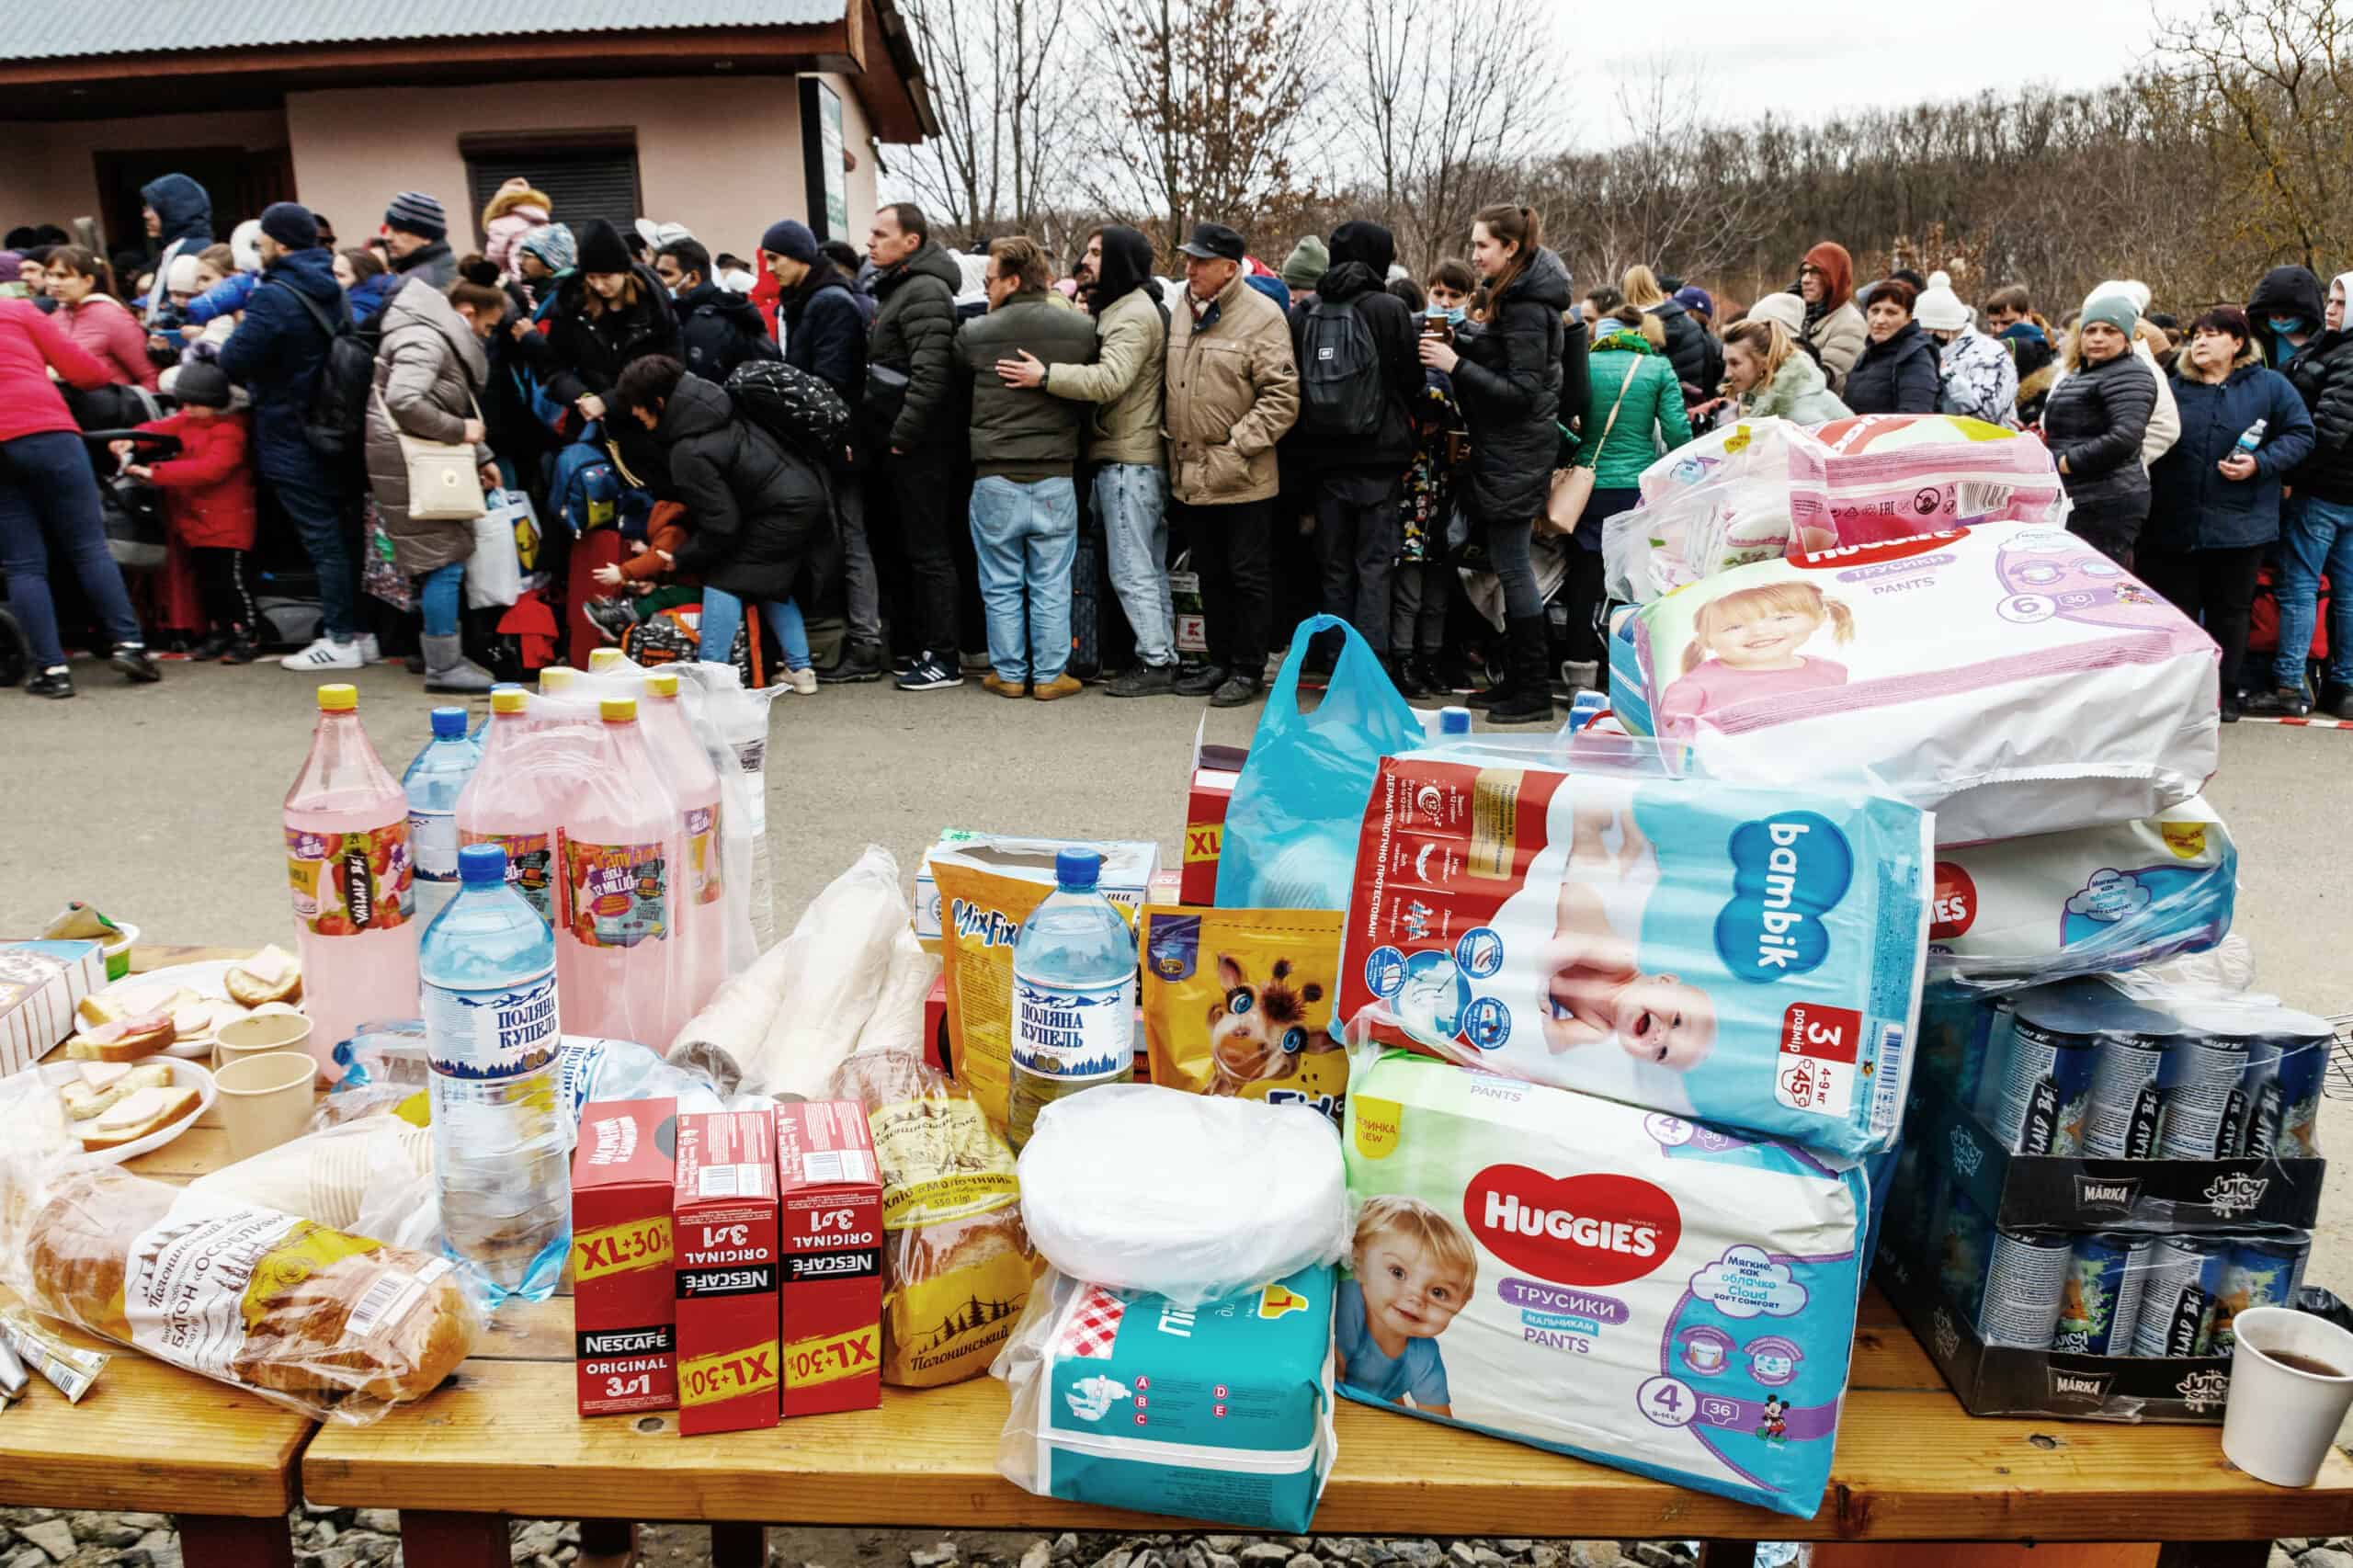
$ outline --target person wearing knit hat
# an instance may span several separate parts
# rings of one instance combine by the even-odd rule
[[[385,243],[392,271],[404,278],[424,276],[437,290],[446,289],[457,277],[456,259],[447,242],[448,221],[446,210],[438,199],[422,192],[404,191],[394,197],[384,216]]]
[[[292,201],[281,201],[267,206],[260,217],[260,232],[285,250],[295,251],[317,248],[318,231],[315,221],[305,207]]]
[[[585,225],[577,236],[576,267],[585,275],[628,274],[633,269],[629,252],[615,226],[608,220],[595,219]]]
[[[554,297],[540,312],[545,333],[518,339],[552,400],[576,408],[581,421],[608,420],[608,398],[630,362],[647,356],[681,357],[680,320],[660,280],[649,269],[632,264],[620,231],[608,220],[595,218],[583,226],[576,239],[576,270],[544,286]],[[626,459],[631,447],[647,438],[634,420],[608,421],[608,433],[620,437]],[[596,630],[576,619],[574,631],[592,646]],[[577,435],[579,421],[568,432]]]
[[[256,541],[257,510],[253,469],[248,465],[248,421],[235,410],[230,377],[211,361],[197,360],[176,367],[169,390],[181,406],[173,415],[138,426],[141,432],[172,437],[178,444],[176,456],[142,463],[135,452],[124,473],[156,489],[175,548],[185,552],[195,581],[206,635],[190,653],[198,660],[249,665],[256,656],[257,614],[247,586],[248,555]]]
[[[1330,266],[1327,246],[1320,237],[1311,234],[1301,239],[1281,266],[1279,275],[1286,286],[1296,295],[1313,291]]]
[[[165,270],[165,283],[166,294],[172,298],[175,305],[184,306],[188,299],[199,291],[200,280],[204,274],[202,263],[196,255],[184,253],[174,257]]]
[[[1806,317],[1806,303],[1797,293],[1779,292],[1766,295],[1749,307],[1745,319],[1769,321],[1777,324],[1811,350],[1813,346],[1805,341],[1804,331]],[[1812,356],[1819,362],[1819,354],[1816,350]]]
[[[576,241],[569,225],[557,221],[533,229],[517,240],[513,255],[517,275],[535,305],[547,296],[550,279],[573,269],[576,264]]]
[[[2120,291],[2096,294],[2086,300],[2079,318],[2078,332],[2095,324],[2106,324],[2129,340],[2136,335],[2141,310],[2130,295]]]
[[[1934,272],[1915,307],[1915,320],[1939,347],[1940,412],[2006,425],[2012,424],[2018,382],[2017,366],[2006,346],[1978,330],[1972,312],[1951,287],[1948,273]]]
[[[818,244],[813,232],[803,222],[785,218],[772,224],[764,232],[759,248],[772,256],[780,256],[805,267],[814,263],[819,256]]]
[[[2056,381],[2043,408],[2043,433],[2074,507],[2066,527],[2129,570],[2135,541],[2151,506],[2151,486],[2141,454],[2158,396],[2158,379],[2152,367],[2135,355],[2133,334],[2140,313],[2131,296],[2119,292],[2097,295],[2088,301],[2067,344],[2067,374]]]

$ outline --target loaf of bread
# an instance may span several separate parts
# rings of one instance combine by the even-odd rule
[[[136,1177],[111,1166],[52,1166],[38,1182],[7,1194],[0,1210],[0,1237],[14,1252],[9,1280],[40,1310],[191,1370],[267,1393],[314,1415],[363,1421],[388,1403],[417,1399],[438,1386],[470,1353],[479,1320],[445,1260],[347,1235],[280,1212]]]

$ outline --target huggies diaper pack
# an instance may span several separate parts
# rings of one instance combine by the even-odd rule
[[[998,1449],[1000,1471],[1034,1494],[1290,1533],[1307,1530],[1334,1458],[1332,1327],[1336,1272],[1319,1265],[1195,1307],[1183,1307],[1154,1294],[1116,1290],[1049,1272],[994,1371],[1010,1386],[1013,1408]]]
[[[1969,975],[2059,975],[2124,971],[2214,947],[2229,933],[2234,907],[2236,853],[2226,826],[2202,797],[2195,797],[2147,819],[1941,849],[1938,854],[1929,950],[1932,972]]]
[[[2217,648],[2201,630],[2084,540],[2062,528],[2001,522],[1740,566],[1636,608],[1611,639],[1611,708],[1630,731],[1690,744],[1700,769],[1720,778],[1763,786],[1798,785],[1829,767],[1867,770],[1905,801],[1936,812],[1939,843],[1964,844],[2150,817],[2197,794],[2218,763]]]
[[[1360,1052],[1347,1108],[1347,1163],[1357,1228],[1333,1328],[1340,1392],[1359,1402],[1465,1426],[1802,1517],[1816,1513],[1830,1471],[1863,1273],[1864,1176],[1853,1165],[1827,1165],[1798,1148],[1397,1052]]]
[[[1904,1102],[1929,913],[1930,823],[1919,810],[1855,785],[1760,790],[1701,779],[1504,765],[1509,755],[1464,747],[1384,758],[1367,807],[1339,971],[1338,1027],[1349,1040],[1371,1040],[1501,1074],[1859,1155],[1893,1144]]]

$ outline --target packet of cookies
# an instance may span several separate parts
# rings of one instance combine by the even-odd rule
[[[947,1017],[954,1075],[974,1096],[991,1124],[1002,1130],[1007,1123],[1010,1069],[1011,1006],[1014,947],[1024,921],[1054,890],[1054,886],[987,872],[943,860],[932,869],[939,895]]]
[[[933,1387],[984,1374],[1014,1327],[1033,1285],[1034,1264],[1021,1217],[1015,1156],[971,1093],[908,1051],[878,1051],[855,1054],[835,1074],[830,1093],[864,1106],[881,1171],[883,1212],[882,1381],[904,1387]]]
[[[1338,911],[1154,906],[1142,911],[1140,995],[1154,1083],[1195,1092],[1312,1107],[1338,1124],[1344,1115],[1348,1070],[1346,1053],[1330,1034],[1345,915]]]

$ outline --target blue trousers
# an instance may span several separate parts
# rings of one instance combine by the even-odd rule
[[[33,667],[40,671],[65,664],[48,580],[51,552],[63,554],[115,643],[141,644],[142,631],[106,540],[98,486],[83,440],[72,432],[34,433],[0,443],[0,574],[6,574],[8,604],[28,639]]]
[[[2302,689],[2317,619],[2320,580],[2325,574],[2331,586],[2327,680],[2353,686],[2353,506],[2302,495],[2291,501],[2283,519],[2279,547],[2282,577],[2277,586],[2279,620],[2274,677],[2279,687]]]
[[[976,480],[970,503],[970,521],[985,616],[991,664],[1000,682],[1049,684],[1064,674],[1071,653],[1071,579],[1078,532],[1076,494],[1072,479],[1059,476],[1028,483],[993,475]]]
[[[418,593],[424,634],[429,636],[450,636],[459,634],[461,590],[465,562],[455,561],[420,576]]]
[[[706,585],[702,589],[702,604],[698,657],[701,662],[728,663],[733,643],[743,623],[744,601],[733,594]],[[759,608],[765,624],[778,646],[785,668],[794,670],[809,668],[813,663],[803,616],[795,600],[760,602]]]
[[[305,448],[282,443],[264,448],[259,467],[262,478],[271,486],[312,562],[319,585],[324,632],[336,642],[348,641],[358,635],[356,567],[345,540],[343,517],[347,496],[318,458]]]

